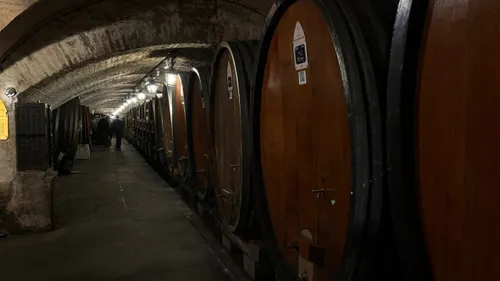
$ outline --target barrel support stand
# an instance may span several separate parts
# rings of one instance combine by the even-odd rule
[[[262,249],[263,242],[258,240],[246,242],[233,233],[228,233],[222,229],[222,244],[224,249],[233,257],[240,260],[246,273],[254,280],[273,280],[274,276],[274,271],[270,262],[265,260],[266,258],[261,249]]]

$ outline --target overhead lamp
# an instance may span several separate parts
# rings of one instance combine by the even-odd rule
[[[139,100],[143,100],[147,97],[146,96],[144,93],[140,92],[141,93],[137,93],[137,97]]]
[[[173,73],[167,73],[166,76],[167,85],[170,86],[174,86],[176,83],[177,79],[177,75]]]
[[[8,98],[13,98],[18,94],[16,90],[14,88],[10,87],[6,89],[4,93]]]
[[[156,93],[158,89],[158,85],[155,84],[155,83],[151,83],[146,86],[149,93],[152,94],[156,94]]]
[[[162,98],[163,96],[163,94],[159,93],[160,94],[156,94],[157,98]]]

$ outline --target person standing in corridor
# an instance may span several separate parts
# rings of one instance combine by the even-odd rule
[[[124,123],[122,119],[118,117],[115,118],[112,124],[112,128],[116,138],[116,148],[117,150],[121,150],[121,142],[123,135],[124,127]]]

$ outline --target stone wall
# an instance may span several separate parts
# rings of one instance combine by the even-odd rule
[[[53,185],[56,174],[52,172],[40,172],[34,171],[32,172],[17,172],[12,182],[0,184],[0,233],[20,234],[27,232],[34,232],[51,230],[53,226],[52,203]]]

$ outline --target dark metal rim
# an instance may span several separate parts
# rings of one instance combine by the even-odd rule
[[[236,68],[233,76],[237,77],[240,105],[240,117],[242,137],[242,161],[241,166],[242,184],[241,193],[239,198],[241,202],[238,219],[233,224],[228,224],[227,231],[234,232],[244,227],[248,224],[248,220],[250,210],[249,205],[249,198],[251,194],[250,186],[250,164],[251,152],[249,148],[250,135],[249,116],[249,98],[250,87],[244,77],[250,74],[245,71],[244,64],[249,62],[244,61],[238,47],[239,42],[231,41],[226,41],[219,44],[212,66],[211,78],[209,86],[210,92],[209,104],[210,108],[209,119],[210,124],[209,128],[212,135],[214,131],[214,119],[215,87],[215,74],[219,66],[219,60],[225,50],[229,52]],[[211,161],[215,163],[215,158]]]
[[[383,26],[371,5],[364,5],[361,11],[358,6],[352,9],[343,2],[339,1],[339,5],[346,19],[352,39],[354,49],[358,58],[358,69],[364,97],[364,106],[366,122],[366,128],[369,148],[367,157],[369,162],[370,173],[368,206],[367,210],[368,214],[366,219],[365,232],[362,239],[362,246],[356,271],[360,273],[355,279],[364,279],[372,264],[375,253],[378,247],[379,232],[382,219],[382,211],[384,200],[385,173],[384,128],[382,120],[382,111],[380,97],[385,90],[386,68],[386,62],[380,62],[380,57],[385,58],[389,52],[382,47],[386,38]],[[367,27],[366,20],[370,23]],[[345,256],[345,260],[350,258]]]
[[[372,181],[373,176],[371,163],[378,161],[382,163],[380,152],[372,153],[370,138],[382,136],[382,130],[380,122],[380,113],[375,110],[368,110],[365,105],[367,100],[378,105],[377,89],[372,89],[367,93],[363,86],[364,75],[363,70],[371,66],[360,65],[358,58],[360,50],[355,48],[353,41],[358,38],[350,34],[352,26],[348,25],[346,21],[355,21],[355,18],[346,17],[346,12],[349,16],[349,8],[346,4],[339,1],[331,1],[313,0],[323,14],[325,20],[330,29],[340,66],[344,79],[344,87],[348,109],[351,144],[352,172],[352,189],[350,217],[347,236],[339,280],[351,280],[361,259],[360,255],[365,237],[368,220],[372,218],[368,216],[370,205],[370,189],[375,188],[382,193],[382,184],[374,185]],[[266,22],[262,39],[262,44],[255,81],[255,91],[252,102],[252,117],[254,160],[254,189],[257,200],[257,205],[256,209],[259,214],[263,233],[267,239],[267,245],[271,257],[280,268],[281,271],[286,271],[288,266],[283,262],[283,257],[277,247],[277,242],[272,229],[263,179],[260,154],[260,117],[263,76],[267,59],[267,51],[279,21],[285,12],[296,0],[284,0],[276,3],[271,10]],[[372,124],[368,128],[368,122],[376,122]],[[365,42],[354,42],[359,45]],[[378,220],[373,223],[378,225]]]
[[[414,126],[416,121],[414,114],[415,102],[418,74],[418,67],[423,37],[427,15],[428,1],[402,0],[399,4],[396,18],[389,65],[387,88],[387,100],[386,131],[387,151],[388,181],[393,221],[399,255],[402,262],[403,273],[406,280],[433,280],[427,253],[418,209],[417,182],[414,150],[415,138]]]

